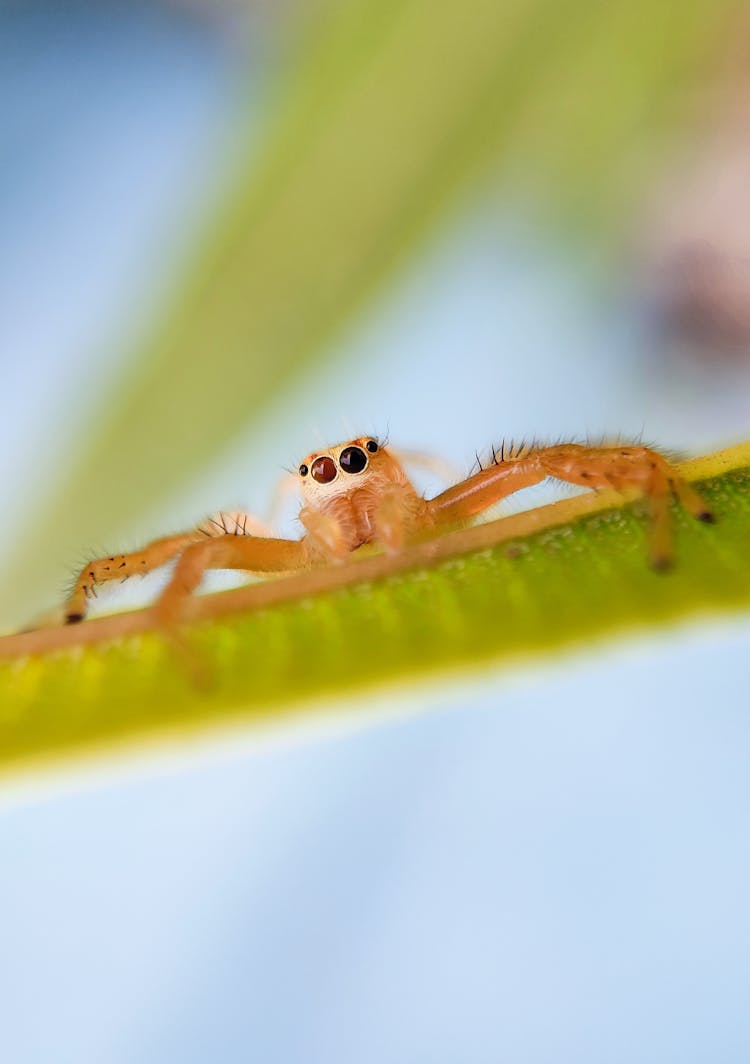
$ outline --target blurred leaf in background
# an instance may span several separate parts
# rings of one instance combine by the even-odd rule
[[[79,545],[120,535],[156,500],[177,492],[231,442],[303,363],[324,358],[336,337],[436,229],[475,197],[494,195],[514,177],[559,216],[580,227],[623,230],[647,147],[688,116],[680,94],[717,56],[740,6],[735,2],[614,3],[470,0],[432,4],[415,0],[328,0],[309,17],[294,54],[276,80],[259,151],[243,151],[244,126],[239,120],[237,173],[220,215],[197,240],[193,255],[175,286],[172,306],[82,432],[79,450],[41,510],[19,525],[18,546],[3,574],[3,621],[19,620],[19,591],[30,609],[47,599]]]

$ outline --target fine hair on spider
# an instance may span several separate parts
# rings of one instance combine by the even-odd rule
[[[386,440],[367,434],[314,451],[303,458],[292,475],[302,498],[299,520],[304,532],[299,539],[277,538],[263,523],[242,511],[225,511],[192,529],[152,541],[141,550],[99,558],[84,565],[67,598],[65,613],[68,623],[82,620],[99,583],[145,573],[175,560],[172,576],[154,607],[157,621],[166,626],[179,621],[186,600],[199,586],[208,569],[232,569],[255,574],[292,572],[338,563],[371,542],[394,554],[417,539],[444,534],[467,522],[514,493],[550,479],[583,488],[641,493],[649,510],[649,557],[653,569],[668,569],[672,559],[671,501],[673,497],[698,521],[714,520],[704,501],[665,454],[640,442],[571,442],[505,441],[492,446],[483,461],[477,451],[475,467],[467,476],[429,499],[416,491],[403,466],[408,454],[391,448]]]

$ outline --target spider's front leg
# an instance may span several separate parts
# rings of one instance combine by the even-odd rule
[[[310,557],[323,561],[341,561],[351,552],[353,543],[351,532],[344,523],[332,514],[309,507],[303,507],[299,513],[299,519],[306,532],[305,541]]]
[[[522,488],[534,485],[549,477],[597,490],[611,488],[619,491],[638,490],[649,500],[651,515],[651,533],[650,554],[652,565],[658,569],[666,568],[672,559],[672,540],[669,519],[669,502],[673,493],[694,518],[704,521],[713,521],[712,515],[699,495],[664,456],[648,448],[637,446],[592,447],[576,444],[564,444],[530,451],[515,458],[495,462],[487,468],[430,500],[427,508],[436,524],[450,524],[472,516]]]
[[[112,556],[91,561],[83,567],[67,599],[65,607],[65,623],[75,623],[83,620],[87,611],[89,599],[96,595],[96,585],[117,579],[124,580],[133,575],[144,575],[167,563],[192,543],[205,538],[205,534],[198,530],[155,540],[140,551]]]
[[[376,538],[390,554],[397,553],[417,532],[428,529],[433,523],[427,504],[424,499],[417,495],[411,485],[395,484],[381,491],[374,505],[373,516]]]
[[[219,537],[246,535],[250,532],[264,532],[264,525],[245,511],[219,512],[194,530],[154,540],[139,551],[115,555],[90,561],[82,569],[68,597],[65,608],[65,623],[75,623],[84,619],[90,598],[95,597],[97,585],[117,579],[123,581],[133,575],[144,575],[166,564],[192,544]]]
[[[296,571],[309,566],[315,562],[305,539],[295,541],[267,537],[225,535],[218,538],[193,542],[185,548],[179,558],[171,579],[154,607],[157,619],[165,628],[179,622],[184,602],[198,587],[207,569],[230,569],[258,573]]]

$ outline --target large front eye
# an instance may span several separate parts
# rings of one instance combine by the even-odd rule
[[[361,448],[356,446],[349,446],[342,451],[339,458],[341,469],[350,474],[360,473],[367,465],[367,456]]]
[[[323,456],[314,461],[311,468],[311,472],[313,479],[322,484],[326,484],[331,482],[337,477],[337,468],[333,459],[328,456]]]

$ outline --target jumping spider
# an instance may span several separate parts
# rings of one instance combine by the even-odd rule
[[[255,573],[297,571],[342,559],[366,543],[376,542],[392,553],[417,536],[436,534],[476,515],[512,493],[550,477],[592,489],[639,490],[648,499],[651,515],[650,561],[655,568],[665,568],[671,561],[669,505],[673,493],[696,520],[714,520],[701,498],[662,454],[642,446],[587,446],[574,443],[493,450],[489,465],[429,500],[417,494],[395,453],[372,437],[361,437],[308,455],[297,469],[303,502],[299,517],[306,533],[298,541],[247,534],[248,514],[223,515],[189,532],[155,540],[140,551],[89,562],[80,573],[64,610],[67,623],[82,621],[96,584],[150,571],[177,557],[174,573],[156,605],[157,616],[165,624],[179,619],[182,602],[198,587],[206,569],[236,569]]]

